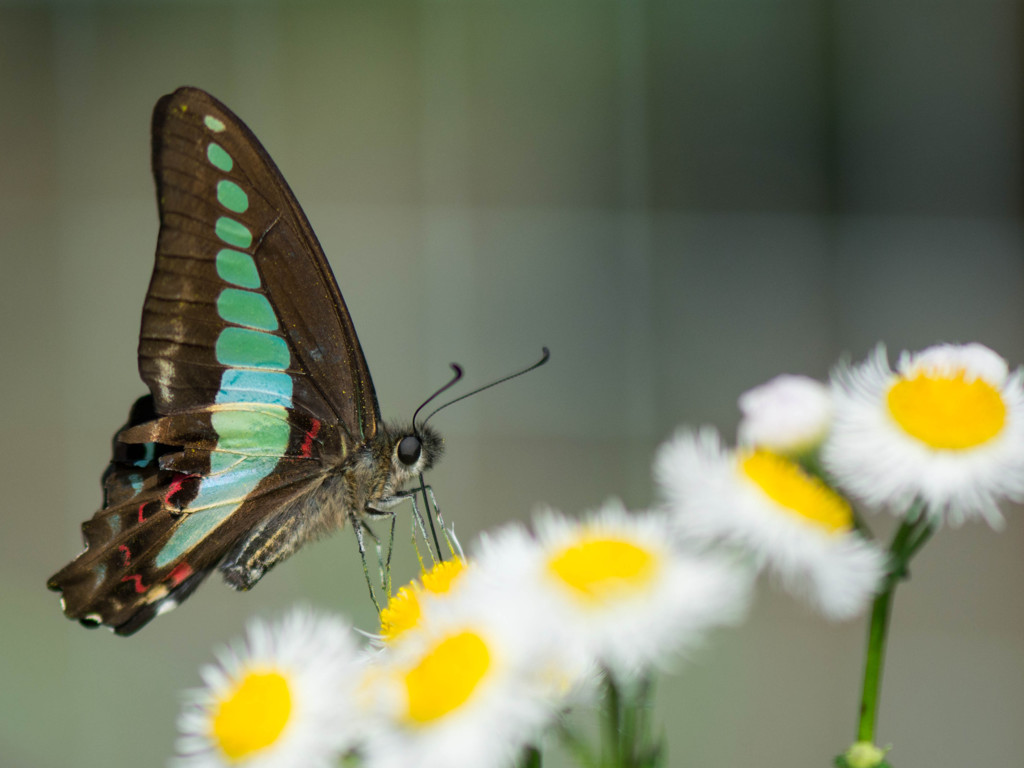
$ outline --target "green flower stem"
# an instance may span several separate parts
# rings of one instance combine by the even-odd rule
[[[636,752],[638,733],[638,720],[642,720],[643,715],[641,709],[643,705],[639,695],[631,700],[627,699],[623,708],[622,731],[620,742],[619,765],[630,766],[634,764],[633,756]]]
[[[650,713],[654,682],[648,674],[635,679],[619,680],[607,669],[604,675],[605,707],[602,717],[602,752],[600,764],[601,768],[656,768],[660,765],[664,752],[662,739],[656,742],[651,738]]]
[[[906,550],[905,562],[907,562],[918,552],[937,530],[937,524],[930,522],[917,532],[915,537],[909,541]]]
[[[648,716],[653,688],[651,677],[647,674],[638,681],[624,705],[622,728],[622,734],[620,742],[620,765],[632,768],[645,764],[645,755],[649,750],[649,720]]]
[[[908,511],[889,548],[890,560],[890,570],[883,584],[883,590],[873,601],[868,638],[857,741],[873,743],[880,696],[881,681],[891,609],[895,590],[900,581],[908,578],[908,565],[910,560],[927,542],[937,527],[925,513],[923,502],[917,500]]]
[[[542,756],[540,750],[534,746],[528,746],[524,752],[523,759],[520,764],[523,768],[542,768]]]
[[[857,740],[873,742],[888,626],[895,583],[893,583],[877,596],[873,603],[869,633],[859,722]]]
[[[604,674],[606,691],[606,720],[604,728],[605,748],[604,765],[613,766],[620,765],[622,750],[622,733],[623,707],[622,694],[617,683],[609,671],[605,670]]]

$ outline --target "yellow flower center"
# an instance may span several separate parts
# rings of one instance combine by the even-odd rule
[[[952,376],[923,373],[897,381],[888,391],[887,404],[891,415],[906,432],[933,448],[941,450],[965,450],[982,444],[1001,433],[1006,420],[1007,409],[1000,392],[988,382],[979,378],[968,380],[962,371]]]
[[[760,488],[772,501],[801,518],[823,528],[831,533],[844,532],[852,528],[852,510],[848,502],[818,478],[808,474],[795,462],[768,451],[758,450],[739,458],[739,465],[743,474]]]
[[[212,721],[213,736],[223,753],[233,762],[247,758],[253,753],[270,746],[278,739],[288,722],[292,705],[291,695],[288,682],[284,676],[276,672],[248,672],[218,703]]]
[[[418,664],[405,674],[405,682],[408,698],[408,718],[415,723],[424,724],[442,717],[465,703],[475,691],[491,665],[491,655],[485,642],[479,635],[471,631],[463,631],[443,639],[421,658]]]
[[[619,539],[594,537],[579,541],[556,552],[549,558],[548,567],[553,574],[582,598],[596,602],[607,601],[628,592],[634,592],[648,585],[656,573],[658,562],[657,555],[633,543]]]
[[[418,596],[418,589],[415,582],[411,582],[391,597],[387,605],[380,613],[381,635],[389,642],[399,635],[417,624],[421,615],[421,609]]]
[[[422,576],[422,584],[427,591],[437,594],[446,594],[459,576],[465,569],[465,562],[460,558],[456,557],[451,560],[436,563],[433,568]]]
[[[422,588],[415,579],[392,596],[380,615],[381,633],[387,642],[419,623],[422,611],[418,594],[423,590],[435,594],[446,594],[465,568],[465,563],[459,557],[452,560],[437,562],[433,568],[422,576]]]

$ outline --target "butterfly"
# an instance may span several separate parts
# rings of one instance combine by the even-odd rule
[[[113,456],[103,477],[103,507],[81,525],[86,549],[48,581],[48,588],[61,592],[64,613],[88,626],[104,625],[127,636],[187,598],[215,568],[236,589],[245,590],[306,542],[350,523],[359,532],[365,518],[384,514],[409,494],[400,488],[435,464],[442,452],[441,436],[423,423],[389,424],[382,421],[371,375],[343,297],[310,225],[276,165],[247,126],[224,105],[200,89],[184,87],[158,100],[152,120],[152,160],[160,217],[155,266],[144,304],[138,353],[140,376],[151,392],[134,403],[127,423],[113,438]]]

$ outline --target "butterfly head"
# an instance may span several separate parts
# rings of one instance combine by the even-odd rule
[[[443,440],[437,431],[425,424],[401,430],[405,434],[395,444],[393,451],[393,464],[402,474],[417,475],[429,470],[440,457],[443,452]]]

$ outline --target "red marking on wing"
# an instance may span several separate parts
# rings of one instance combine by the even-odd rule
[[[165,505],[172,506],[172,501],[171,500],[174,495],[181,491],[185,481],[198,475],[190,474],[178,473],[170,484],[164,499]]]
[[[133,574],[122,577],[121,582],[134,581],[135,583],[135,591],[138,593],[143,593],[149,588],[142,583],[142,576],[139,574]]]
[[[172,587],[175,587],[191,575],[192,575],[193,571],[192,567],[186,562],[179,563],[169,574],[168,577]]]
[[[302,456],[309,458],[311,457],[311,448],[313,439],[317,436],[321,426],[321,422],[317,419],[313,419],[311,428],[305,433],[305,437],[300,449]]]
[[[144,513],[144,509],[147,503],[143,503],[139,505],[138,514],[138,522],[141,523],[145,521]]]
[[[118,548],[122,555],[123,559],[123,565],[126,567],[130,565],[131,555],[130,548],[126,545],[123,544],[118,546]]]

